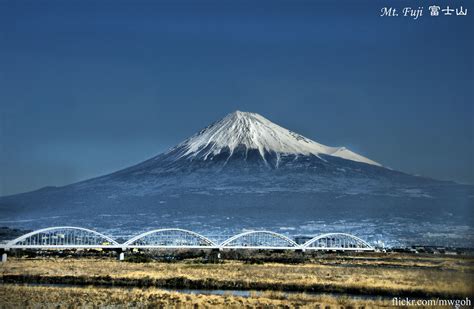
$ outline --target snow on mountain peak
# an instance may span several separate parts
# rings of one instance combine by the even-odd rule
[[[248,150],[253,149],[258,150],[263,159],[265,159],[265,153],[287,154],[300,155],[313,155],[318,156],[322,154],[334,156],[349,160],[380,166],[380,164],[355,153],[343,147],[331,147],[320,144],[303,136],[286,129],[270,121],[257,113],[243,112],[238,110],[229,114],[222,119],[209,126],[181,143],[176,148],[183,149],[180,156],[191,158],[198,155],[205,160],[219,154],[223,151],[230,151],[230,157],[237,148],[245,147]]]

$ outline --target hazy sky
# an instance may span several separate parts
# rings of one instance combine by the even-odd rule
[[[469,8],[469,16],[424,16],[420,19],[379,17],[382,6],[424,6],[425,10],[434,2],[443,7],[444,1],[254,1],[84,1],[0,1],[0,195],[22,192],[50,185],[63,185],[114,171],[148,158],[174,145],[203,127],[236,109],[257,112],[281,125],[319,142],[332,146],[345,146],[382,164],[409,173],[474,184],[473,31],[474,5],[472,1],[448,1],[451,6]]]

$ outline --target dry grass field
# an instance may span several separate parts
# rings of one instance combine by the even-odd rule
[[[4,283],[50,283],[68,284],[68,287],[41,286],[22,286],[7,284],[0,286],[0,303],[6,308],[33,306],[38,303],[74,307],[74,302],[80,299],[79,305],[118,306],[125,303],[132,307],[186,307],[190,306],[207,307],[244,307],[271,308],[275,307],[318,308],[333,308],[386,307],[391,305],[390,297],[413,297],[465,298],[474,294],[474,259],[466,257],[430,256],[399,254],[382,255],[336,256],[315,258],[309,263],[291,265],[278,263],[250,264],[237,261],[226,261],[214,264],[206,264],[193,259],[172,263],[157,262],[141,263],[120,262],[112,259],[88,258],[12,258],[0,266],[0,274]],[[240,297],[229,295],[194,295],[162,291],[158,287],[177,289],[261,290],[264,294],[253,294],[249,297]],[[363,295],[363,299],[346,296],[355,294]],[[338,298],[325,293],[343,293]],[[107,288],[102,285],[119,286],[123,288]],[[384,300],[370,297],[385,296]],[[303,292],[316,292],[325,294],[312,294]],[[294,291],[290,295],[283,291]],[[73,288],[69,285],[82,285]],[[72,300],[69,304],[65,298]]]
[[[240,297],[229,295],[198,295],[170,292],[154,288],[140,289],[136,288],[130,289],[120,288],[86,287],[82,288],[66,287],[13,286],[12,285],[0,286],[0,308],[99,308],[103,307],[108,308],[302,308],[372,308],[388,308],[393,307],[391,301],[375,300],[361,300],[344,297],[333,297],[328,295],[316,296],[303,294],[286,295],[278,292],[266,292],[261,295],[255,294],[249,297]]]

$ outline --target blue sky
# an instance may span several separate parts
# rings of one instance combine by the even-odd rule
[[[0,1],[0,195],[22,192],[50,185],[63,185],[114,171],[141,161],[169,148],[210,123],[237,109],[256,112],[283,126],[324,144],[347,147],[385,165],[405,172],[474,184],[473,35],[474,6],[471,1],[433,1],[439,5],[463,6],[473,12],[467,16],[423,17],[416,21],[408,17],[384,18],[378,15],[383,6],[428,8],[432,1],[94,1]]]

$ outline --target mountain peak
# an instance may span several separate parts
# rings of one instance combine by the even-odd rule
[[[331,147],[323,145],[296,133],[286,129],[274,123],[257,113],[247,112],[236,110],[228,115],[189,138],[177,146],[173,150],[179,149],[180,158],[184,157],[191,159],[197,157],[202,158],[206,160],[222,153],[229,153],[229,158],[237,150],[244,150],[247,152],[250,150],[257,150],[264,161],[266,153],[272,153],[278,155],[298,155],[296,156],[311,155],[318,156],[322,154],[339,157],[345,159],[380,166],[380,164],[355,153],[343,147]]]
[[[229,114],[228,115],[228,116],[232,115],[239,116],[247,116],[252,114],[256,114],[254,113],[241,111],[239,110],[235,110],[235,111]]]
[[[257,113],[241,111],[237,110],[233,112],[226,115],[222,120],[227,119],[231,121],[242,121],[248,124],[250,121],[260,119],[265,119],[264,117]]]

